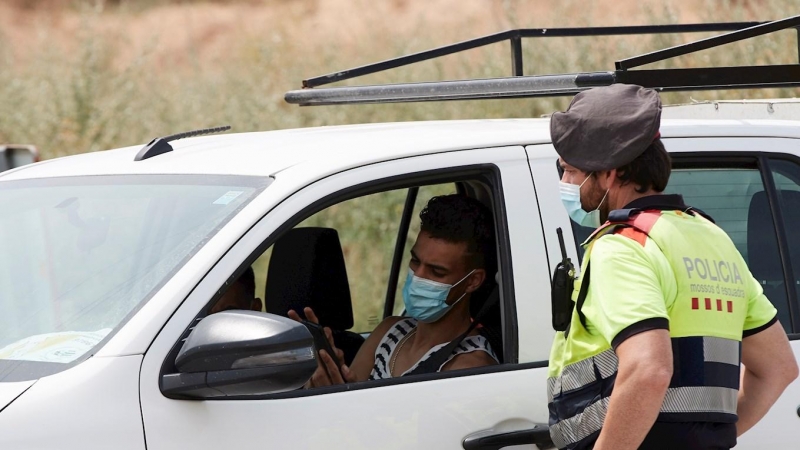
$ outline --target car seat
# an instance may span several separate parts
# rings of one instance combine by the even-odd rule
[[[496,259],[487,258],[491,267],[487,267],[487,273],[486,278],[482,286],[472,294],[470,302],[470,316],[475,319],[485,303],[490,301],[494,304],[486,311],[480,321],[479,333],[488,340],[500,363],[504,363],[503,352],[502,312],[500,304],[500,287],[497,281],[499,273],[495,270],[497,266]],[[494,211],[491,191],[487,184],[477,181],[459,183],[459,192],[470,197],[475,198],[491,210]]]
[[[786,288],[773,219],[767,200],[766,192],[762,191],[755,193],[750,202],[747,226],[747,237],[748,267],[753,275],[763,287],[764,293],[778,310],[778,318],[785,327],[791,326]],[[782,207],[781,211],[784,217],[785,223],[792,224],[800,223],[800,192],[783,190],[778,192],[782,199]],[[787,233],[788,246],[795,254],[799,249],[800,239],[793,233]],[[790,282],[796,283],[800,269],[800,261],[795,260],[793,265],[794,277]]]
[[[345,363],[350,365],[364,339],[361,335],[347,330],[353,327],[354,322],[350,292],[343,254],[337,231],[332,228],[294,228],[278,239],[274,244],[268,268],[265,292],[265,308],[268,313],[286,316],[289,310],[295,310],[301,317],[305,318],[303,307],[311,307],[317,316],[321,325],[331,328],[336,346],[344,352]]]
[[[481,309],[486,302],[492,301],[493,305],[486,311],[480,321],[479,333],[488,340],[500,363],[504,363],[503,352],[503,345],[502,326],[499,285],[493,278],[488,276],[482,286],[472,294],[470,301],[470,311],[471,317],[476,318]]]

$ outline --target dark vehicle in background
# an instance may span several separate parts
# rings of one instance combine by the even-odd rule
[[[38,149],[32,145],[0,145],[0,172],[36,162],[40,160]]]

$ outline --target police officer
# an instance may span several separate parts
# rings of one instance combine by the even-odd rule
[[[575,283],[573,298],[576,302],[567,330],[556,334],[550,356],[548,391],[551,437],[560,449],[727,449],[736,445],[736,438],[758,422],[798,373],[797,365],[775,310],[729,237],[705,214],[684,204],[681,195],[662,195],[669,177],[671,161],[659,137],[661,102],[657,92],[632,85],[615,85],[579,92],[566,111],[551,116],[551,135],[562,168],[561,193],[563,202],[574,222],[598,228],[586,242],[580,280]]]

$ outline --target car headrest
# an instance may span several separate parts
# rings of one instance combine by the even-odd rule
[[[783,279],[781,262],[779,256],[772,215],[767,200],[766,192],[762,191],[756,193],[751,200],[749,210],[747,230],[748,265],[754,276],[760,281]],[[785,223],[790,224],[800,223],[800,192],[779,189],[778,193],[781,198],[781,211]],[[794,232],[787,233],[788,248],[796,248],[798,237]],[[800,271],[800,267],[795,268],[796,276]]]
[[[337,231],[329,228],[293,228],[277,240],[274,244],[268,270],[265,294],[265,308],[268,313],[286,316],[289,309],[295,310],[300,316],[304,318],[303,307],[312,307],[322,325],[335,330],[345,330],[352,328],[354,321],[349,287],[344,258]]]

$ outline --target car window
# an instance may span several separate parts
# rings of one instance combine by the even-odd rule
[[[382,319],[386,290],[396,238],[408,189],[400,189],[360,197],[343,202],[320,211],[302,222],[298,227],[323,227],[333,229],[337,231],[343,252],[353,307],[354,323],[352,331],[360,333],[371,332]]]
[[[252,177],[162,176],[123,176],[69,177],[56,179],[4,182],[0,186],[0,234],[3,238],[3,250],[0,254],[0,380],[11,381],[19,376],[36,378],[58,371],[79,360],[119,327],[233,215],[268,184],[268,179]]]
[[[420,227],[419,214],[431,198],[440,195],[453,194],[459,191],[455,182],[448,182],[379,192],[342,201],[303,218],[290,230],[282,233],[251,265],[256,279],[255,294],[263,298],[264,312],[286,316],[289,310],[300,312],[303,306],[311,306],[322,325],[332,328],[337,346],[344,351],[345,362],[350,363],[367,336],[389,315],[404,315],[402,291],[410,261],[410,250],[416,240]],[[501,313],[499,304],[482,316],[481,334],[494,332],[488,339],[498,358],[502,355]],[[491,206],[491,189],[483,182],[464,182],[474,197]],[[475,313],[497,285],[493,278],[474,294]],[[405,211],[408,195],[417,194],[412,208]],[[404,248],[395,253],[399,233],[405,241]],[[397,273],[397,287],[390,283],[392,269]],[[409,219],[408,229],[401,229],[404,215]],[[392,307],[387,307],[387,290],[395,295],[389,298]],[[233,289],[233,282],[227,289]]]
[[[794,231],[800,222],[800,166],[791,160],[770,160],[770,165],[778,194],[778,199],[784,227],[786,231],[786,242],[789,252],[795,291],[800,291],[800,235]]]
[[[344,259],[353,313],[353,327],[349,330],[358,333],[370,333],[383,319],[386,293],[395,246],[408,189],[399,189],[364,196],[345,201],[322,210],[305,219],[294,228],[328,228],[336,231]],[[435,195],[454,193],[456,189],[454,183],[420,186],[417,196],[407,237],[399,278],[396,298],[399,299],[405,274],[404,268],[408,266],[409,258],[408,253],[419,230],[419,213],[427,201]],[[256,291],[258,295],[265,295],[273,247],[271,246],[252,264],[256,277]],[[402,301],[395,302],[395,314],[403,313]]]
[[[778,316],[787,331],[791,328],[787,291],[783,274],[775,226],[769,206],[761,172],[755,168],[700,168],[696,169],[673,169],[666,192],[682,194],[686,203],[707,213],[729,236],[746,261],[750,270],[762,286],[765,294],[778,310]]]
[[[342,202],[322,210],[303,220],[295,229],[325,228],[335,230],[342,252],[353,313],[353,325],[350,331],[364,333],[371,331],[382,319],[385,294],[395,242],[406,196],[407,188],[363,196]],[[270,268],[274,246],[270,246],[253,264],[256,281],[256,294],[264,296],[265,306],[274,300],[266,297]]]

